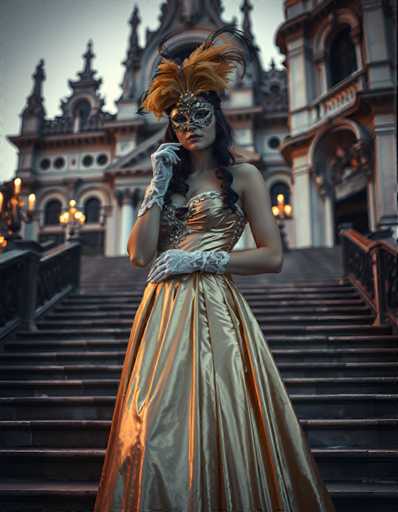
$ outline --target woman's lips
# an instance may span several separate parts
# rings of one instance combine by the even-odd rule
[[[192,136],[188,136],[187,139],[190,142],[196,141],[197,140],[203,137],[200,135],[190,135]]]

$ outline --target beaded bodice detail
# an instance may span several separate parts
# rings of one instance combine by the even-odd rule
[[[236,208],[235,212],[224,206],[223,197],[221,191],[210,190],[194,195],[183,208],[170,204],[164,205],[161,216],[158,251],[159,253],[171,248],[177,248],[191,251],[196,250],[231,250],[240,237],[247,221],[244,213],[240,206],[235,203]]]

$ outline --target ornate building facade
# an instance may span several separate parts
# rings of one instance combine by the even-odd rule
[[[398,222],[396,140],[396,0],[284,0],[285,21],[278,28],[275,40],[284,56],[288,75],[289,107],[289,136],[284,140],[280,150],[292,169],[293,209],[295,215],[296,247],[315,246],[332,246],[337,243],[339,226],[350,225],[362,233],[390,227],[397,238]]]
[[[20,135],[7,137],[18,149],[18,168],[15,174],[23,179],[26,194],[35,192],[40,213],[38,221],[26,227],[28,238],[44,241],[50,239],[63,240],[63,231],[58,216],[67,206],[69,199],[75,199],[87,218],[81,232],[84,253],[109,255],[126,255],[127,240],[146,187],[152,176],[150,157],[162,141],[167,121],[158,121],[151,115],[137,115],[137,101],[150,82],[159,61],[158,44],[165,34],[174,33],[167,46],[179,58],[190,52],[195,44],[202,42],[209,32],[227,23],[238,24],[235,17],[231,22],[222,18],[223,9],[220,1],[206,0],[169,0],[161,4],[158,27],[155,31],[146,30],[145,43],[140,45],[138,34],[140,20],[138,7],[134,7],[129,23],[130,32],[120,96],[116,102],[117,113],[106,112],[99,90],[102,80],[95,77],[93,43],[89,40],[82,71],[78,73],[79,79],[69,83],[72,93],[60,103],[62,114],[47,120],[43,104],[44,60],[40,61],[33,76],[33,90],[22,113]],[[253,163],[260,169],[275,204],[277,193],[284,193],[287,203],[290,197],[290,171],[278,148],[288,133],[287,122],[288,111],[286,69],[277,69],[273,61],[267,70],[263,68],[251,24],[251,3],[247,0],[243,0],[241,7],[241,27],[250,41],[252,58],[244,79],[235,78],[229,92],[223,99],[223,108],[233,129],[236,149],[240,155],[239,159]],[[240,248],[255,246],[248,224],[236,246]],[[295,246],[294,218],[286,222],[285,229],[289,245]]]

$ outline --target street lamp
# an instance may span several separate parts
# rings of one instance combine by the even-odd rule
[[[0,187],[0,251],[19,244],[21,247],[24,242],[19,232],[21,228],[22,222],[29,224],[36,219],[39,212],[35,210],[36,196],[32,192],[28,197],[27,209],[24,209],[25,201],[21,196],[22,180],[18,177],[15,179],[3,182]],[[26,241],[26,243],[34,243],[31,241]]]
[[[59,220],[65,229],[65,241],[67,241],[79,238],[80,227],[84,224],[86,218],[84,214],[76,207],[76,202],[73,198],[69,201],[69,205],[68,209],[59,216]]]
[[[281,234],[283,248],[286,252],[288,249],[285,230],[284,219],[292,217],[292,205],[285,203],[285,198],[284,194],[280,193],[276,197],[277,201],[277,205],[272,206],[272,214],[276,217],[277,221]]]

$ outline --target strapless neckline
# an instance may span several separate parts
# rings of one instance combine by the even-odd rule
[[[182,208],[189,208],[193,202],[199,202],[201,198],[209,196],[210,197],[218,197],[223,195],[222,191],[217,190],[213,189],[211,190],[203,191],[196,194],[189,199],[185,205],[181,206],[177,206],[172,203],[170,203],[175,209]],[[237,208],[237,209],[243,218],[246,219],[246,216],[242,208],[238,203],[234,203]]]

